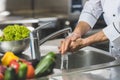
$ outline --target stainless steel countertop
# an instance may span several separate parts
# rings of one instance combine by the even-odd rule
[[[57,17],[46,17],[32,18],[27,18],[16,16],[18,17],[12,16],[11,17],[7,17],[3,18],[4,19],[0,21],[0,24],[14,24],[23,23],[21,24],[26,23],[37,23],[41,21],[45,22],[46,21],[52,21],[57,19]]]
[[[76,72],[73,72],[62,75],[56,76],[49,78],[49,80],[119,80],[120,78],[119,73],[120,75],[120,67],[119,66],[117,67],[108,68],[96,70],[85,72],[78,72],[80,71]]]

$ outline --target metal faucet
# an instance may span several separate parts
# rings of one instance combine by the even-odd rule
[[[39,29],[42,29],[40,28],[44,27],[52,22],[47,22],[49,23],[43,24],[43,25],[38,27],[34,30],[31,32],[30,33],[30,42],[31,54],[32,60],[36,60],[39,61],[40,59],[40,54],[38,40],[39,42],[39,31],[38,33]]]
[[[40,60],[41,56],[39,48],[40,44],[41,45],[45,42],[49,40],[53,39],[61,35],[62,34],[68,33],[67,34],[68,36],[70,32],[71,34],[72,30],[70,27],[68,27],[63,29],[62,29],[51,34],[44,38],[39,40],[39,36],[38,32],[39,34],[38,29],[36,33],[35,32],[31,33],[30,34],[30,41],[31,53],[32,59]]]

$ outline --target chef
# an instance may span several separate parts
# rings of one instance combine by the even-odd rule
[[[68,51],[75,51],[81,48],[85,47],[94,43],[102,42],[108,40],[110,41],[110,53],[112,53],[115,58],[116,56],[116,58],[120,56],[120,0],[87,0],[85,4],[78,21],[78,23],[75,28],[71,35],[67,37],[62,41],[61,42],[59,49],[59,51],[63,54],[67,52]],[[94,26],[101,14],[103,14],[104,19],[107,25],[105,28],[98,32],[86,38],[82,38],[82,34],[83,35],[94,27]]]

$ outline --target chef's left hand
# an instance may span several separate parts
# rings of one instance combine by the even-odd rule
[[[71,42],[70,47],[69,45],[69,50],[67,50],[71,52],[76,51],[82,48],[87,46],[88,45],[86,39],[80,38],[77,39]]]

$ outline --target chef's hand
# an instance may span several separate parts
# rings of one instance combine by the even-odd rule
[[[71,41],[72,42],[76,40],[76,39],[80,38],[80,35],[75,33],[72,33],[71,35],[67,37],[63,40],[62,40],[60,45],[59,48],[59,52],[63,54],[70,50]]]
[[[78,50],[82,48],[88,46],[86,45],[90,45],[88,44],[87,43],[86,39],[80,38],[79,38],[77,39],[74,41],[73,41],[70,43],[68,51],[73,52]]]
[[[95,43],[102,42],[108,40],[108,39],[104,33],[102,32],[104,31],[99,31],[101,32],[98,32],[88,37],[84,38],[79,38],[70,42],[68,47],[66,51],[71,51],[72,52],[80,49],[87,46]],[[64,46],[64,45],[63,44],[63,46]],[[61,51],[62,51],[62,50],[61,49]]]

